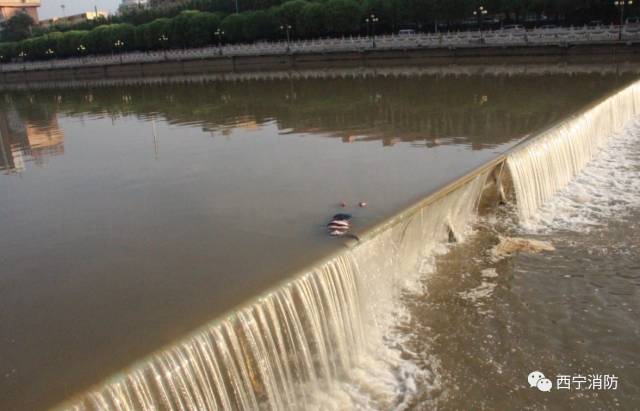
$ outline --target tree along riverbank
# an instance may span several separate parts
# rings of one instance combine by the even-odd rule
[[[489,47],[454,47],[409,49],[400,50],[392,49],[377,49],[358,51],[299,53],[286,52],[269,55],[247,55],[196,57],[184,53],[181,59],[143,62],[121,62],[116,59],[108,64],[98,61],[78,61],[77,65],[66,67],[56,67],[44,66],[38,69],[28,70],[4,71],[0,72],[0,83],[18,83],[64,81],[173,75],[182,75],[208,73],[224,73],[258,71],[293,70],[351,67],[375,67],[413,65],[488,64],[530,63],[537,64],[590,63],[617,63],[631,61],[640,61],[640,43],[606,43],[602,44],[585,44],[568,46],[544,45]]]

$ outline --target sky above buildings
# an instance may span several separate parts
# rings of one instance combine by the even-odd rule
[[[111,13],[116,11],[121,1],[119,0],[42,0],[42,5],[39,9],[39,19],[45,19],[55,17],[60,17],[63,15],[61,5],[65,5],[65,14],[70,15],[82,13],[88,11],[93,11],[95,6],[100,10],[107,11]]]

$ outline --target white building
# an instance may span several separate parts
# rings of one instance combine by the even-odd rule
[[[148,0],[122,0],[122,2],[120,6],[121,10],[123,8],[127,8],[135,6],[146,6],[148,2]]]
[[[41,4],[41,0],[0,0],[0,21],[5,21],[9,19],[18,13],[27,13],[36,23],[38,20],[38,15],[37,10]]]
[[[39,24],[43,27],[50,28],[56,25],[71,25],[78,24],[83,22],[90,21],[100,18],[107,18],[109,14],[105,11],[91,11],[84,13],[62,17],[54,17],[49,19],[41,20]]]

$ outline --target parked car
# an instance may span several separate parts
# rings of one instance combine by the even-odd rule
[[[416,31],[412,29],[400,29],[398,33],[399,36],[411,36],[416,34]]]
[[[485,17],[482,19],[482,23],[491,25],[500,23],[500,21],[497,17],[493,16],[489,17]]]
[[[539,29],[543,29],[548,30],[558,29],[559,27],[555,25],[551,24],[547,24],[539,27]]]
[[[507,32],[523,32],[526,30],[525,29],[522,25],[518,25],[517,24],[513,25],[506,25],[502,27],[502,31]]]

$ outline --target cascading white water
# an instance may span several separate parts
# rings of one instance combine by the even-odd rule
[[[236,313],[231,317],[204,329],[175,346],[152,357],[124,375],[85,396],[70,407],[74,409],[145,410],[174,409],[184,410],[255,409],[262,407],[273,409],[304,408],[305,394],[310,387],[323,387],[331,384],[341,371],[349,368],[354,357],[353,352],[363,346],[359,302],[356,285],[357,268],[352,258],[347,254],[335,258],[321,267],[288,284]]]
[[[556,192],[566,186],[596,154],[607,140],[630,120],[640,112],[640,82],[636,82],[579,115],[569,119],[538,136],[527,145],[508,156],[507,163],[514,183],[517,205],[521,221],[526,224],[540,206],[550,199]]]
[[[323,408],[353,408],[352,393],[342,393],[338,381],[353,381],[356,390],[379,389],[379,385],[363,383],[360,379],[372,373],[358,371],[372,366],[366,359],[375,356],[391,326],[390,313],[400,292],[412,276],[416,277],[421,260],[431,254],[437,245],[447,241],[451,231],[461,240],[474,217],[489,171],[479,173],[425,205],[398,215],[384,225],[377,233],[348,251],[341,252],[328,262],[261,298],[227,318],[205,327],[177,344],[142,361],[62,407],[77,410],[156,410],[165,409],[188,410],[242,410],[265,409],[275,410]],[[388,408],[400,400],[396,389],[386,394],[361,392],[357,394],[367,405],[360,408]],[[398,368],[386,359],[375,364]],[[331,393],[323,397],[317,393]]]
[[[398,214],[390,223],[390,227],[356,248],[353,252],[357,259],[365,284],[378,284],[360,291],[363,296],[363,304],[377,308],[366,311],[363,319],[377,325],[368,327],[374,331],[387,329],[379,325],[390,319],[386,314],[401,290],[414,286],[413,281],[419,279],[419,274],[425,272],[424,262],[429,262],[438,246],[448,242],[450,232],[454,233],[457,240],[462,242],[476,216],[477,206],[488,176],[488,171],[480,173],[457,189],[441,197],[427,206],[402,214]]]

